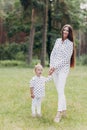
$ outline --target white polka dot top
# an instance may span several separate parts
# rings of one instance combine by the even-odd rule
[[[56,40],[54,47],[51,53],[50,60],[50,67],[54,67],[56,69],[55,72],[59,73],[60,71],[65,73],[69,72],[70,66],[70,60],[72,55],[73,49],[73,43],[68,39],[67,39],[63,42],[62,43],[62,39],[60,38]]]
[[[30,81],[30,87],[33,87],[34,91],[35,98],[36,97],[44,97],[45,95],[45,83],[53,78],[50,76],[47,77],[47,78],[43,76],[37,77],[39,76],[34,76]]]

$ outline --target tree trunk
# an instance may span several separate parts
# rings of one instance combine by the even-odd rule
[[[45,4],[45,7],[43,17],[43,26],[42,39],[42,43],[41,56],[41,63],[43,67],[45,66],[46,54],[46,47],[47,33],[47,27],[48,13],[48,0],[44,0]]]
[[[31,22],[31,26],[29,39],[29,43],[28,56],[28,63],[29,65],[32,61],[33,49],[34,41],[35,29],[35,25],[34,27],[35,23],[35,9],[33,7],[32,11]]]
[[[50,59],[51,47],[51,37],[52,23],[52,12],[51,5],[52,1],[49,2],[48,16],[48,29],[47,42],[47,51],[49,63],[50,63]]]
[[[79,35],[78,33],[79,37],[79,41],[78,50],[78,58],[80,58],[81,52],[81,33],[79,29]]]

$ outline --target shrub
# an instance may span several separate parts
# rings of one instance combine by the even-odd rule
[[[34,66],[38,63],[40,63],[40,60],[38,59],[33,59],[31,64],[29,65],[28,66],[27,62],[18,60],[1,60],[0,63],[0,67],[17,67],[15,66],[19,67],[23,67],[34,68]]]
[[[83,55],[78,58],[77,56],[76,64],[79,65],[87,65],[87,55]]]
[[[85,55],[83,56],[82,65],[87,65],[87,55]]]
[[[26,63],[22,61],[12,60],[3,60],[5,61],[0,61],[0,66],[3,67],[8,67],[19,66],[23,66],[21,67],[26,66]]]
[[[27,53],[28,49],[27,45],[28,47],[27,43],[22,44],[12,43],[13,44],[0,45],[0,60],[13,60],[18,59],[16,60],[20,59],[25,60],[25,56]]]
[[[26,55],[22,52],[24,51],[22,51],[18,52],[15,56],[15,59],[18,60],[25,61],[26,59]]]

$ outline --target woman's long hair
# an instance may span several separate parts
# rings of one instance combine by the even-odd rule
[[[65,27],[68,27],[69,31],[68,37],[67,37],[73,44],[73,51],[70,62],[70,67],[74,67],[75,63],[75,48],[73,35],[73,30],[71,26],[72,25],[67,24],[63,26],[62,31],[62,41],[63,39],[63,31]]]

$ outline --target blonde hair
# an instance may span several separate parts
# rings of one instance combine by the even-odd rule
[[[37,68],[39,68],[43,69],[43,67],[39,62],[37,65],[36,63],[34,70],[35,68],[35,72]]]

